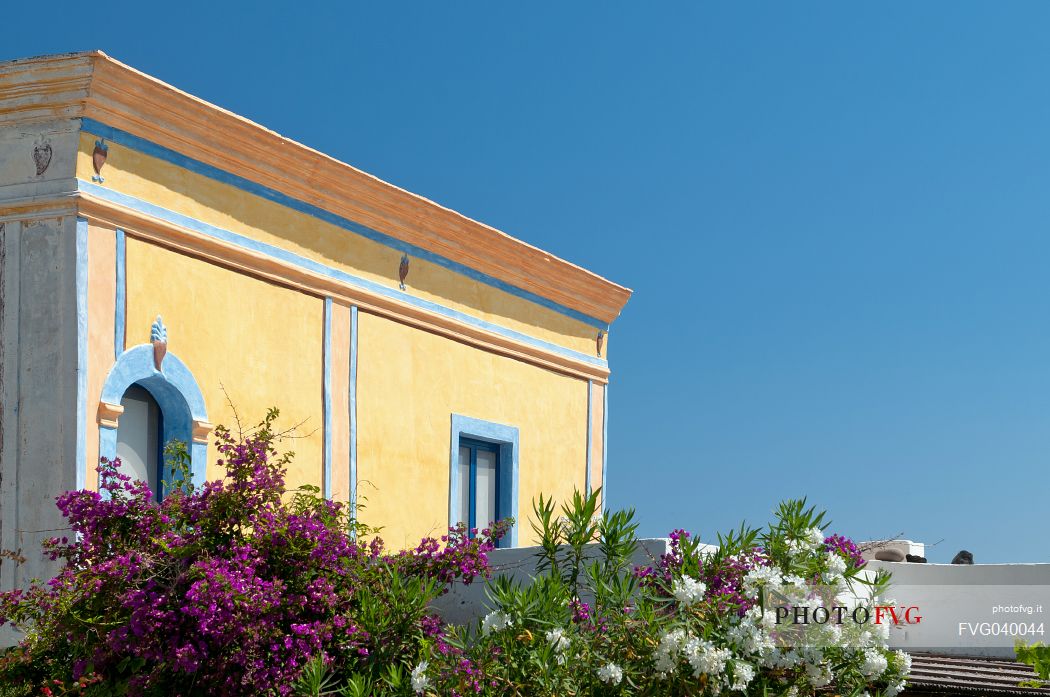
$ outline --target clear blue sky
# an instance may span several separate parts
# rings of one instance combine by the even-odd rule
[[[214,2],[55,4],[61,14],[13,2],[6,5],[2,58],[97,48],[165,81],[598,272],[637,291],[611,332],[610,496],[613,506],[636,506],[644,535],[659,535],[681,525],[706,536],[740,522],[764,522],[779,499],[803,495],[830,511],[836,529],[860,539],[898,535],[934,543],[930,561],[947,561],[962,547],[979,561],[1049,561],[1050,405],[1050,4],[1043,2],[804,3],[345,3],[244,3]]]

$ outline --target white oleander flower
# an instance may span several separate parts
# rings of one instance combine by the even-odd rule
[[[671,653],[656,651],[654,654],[654,666],[659,677],[663,679],[671,675],[675,672],[677,664]]]
[[[740,661],[735,661],[733,668],[733,681],[730,686],[730,690],[736,690],[743,691],[753,679],[755,675],[755,670],[754,666],[746,662]]]
[[[835,575],[841,575],[846,571],[847,567],[845,560],[837,553],[833,551],[829,551],[827,554],[827,567],[828,573]]]
[[[411,672],[411,684],[414,691],[418,694],[422,694],[430,685],[429,680],[425,673],[428,667],[428,662],[424,660],[417,665]]]
[[[795,649],[785,650],[782,648],[775,648],[763,657],[762,663],[764,667],[784,669],[792,668],[803,662],[803,658]]]
[[[753,596],[757,594],[761,587],[765,587],[771,590],[778,589],[781,583],[779,571],[775,568],[770,566],[758,566],[748,571],[743,580],[743,588],[748,595]]]
[[[693,676],[698,677],[702,674],[707,674],[711,676],[718,676],[724,672],[726,663],[731,656],[730,650],[725,648],[717,648],[710,642],[690,637],[683,647],[683,652],[693,670]]]
[[[499,631],[511,625],[513,620],[509,615],[500,611],[494,611],[485,616],[482,627],[483,634],[487,635],[495,631]]]
[[[906,676],[911,673],[912,659],[911,655],[903,651],[898,650],[893,653],[896,658],[896,662],[902,675]]]
[[[860,669],[863,674],[868,677],[874,677],[880,675],[887,669],[888,661],[883,653],[874,649],[866,649],[864,652],[864,659]]]
[[[759,605],[754,605],[745,612],[745,617],[763,629],[768,630],[775,628],[776,624],[776,615],[775,611],[769,610],[765,610]]]
[[[905,687],[905,680],[900,681],[889,685],[883,691],[883,695],[886,697],[896,697]]]
[[[824,653],[821,648],[813,646],[803,646],[794,650],[799,654],[801,661],[814,666],[824,661]]]
[[[690,577],[674,580],[672,588],[675,598],[682,607],[687,608],[703,600],[706,589],[705,584]]]
[[[598,669],[597,674],[600,680],[605,683],[613,685],[617,685],[622,681],[623,675],[622,669],[615,664],[611,662]]]
[[[831,645],[840,645],[843,640],[843,633],[841,625],[829,623],[822,626],[818,634],[825,643]]]
[[[556,628],[546,632],[546,638],[548,642],[553,648],[556,653],[562,653],[570,646],[570,640],[565,635],[563,628]]]
[[[680,650],[687,640],[687,636],[684,630],[678,629],[669,633],[665,632],[661,637],[658,645],[653,654],[655,669],[661,678],[665,678],[674,673],[677,667],[678,655]]]
[[[833,677],[829,669],[824,665],[815,665],[807,662],[805,669],[807,675],[807,679],[812,687],[817,688],[823,687],[827,685],[832,681]]]
[[[824,544],[825,538],[823,531],[818,527],[811,527],[806,534],[807,540],[812,548],[818,548]]]
[[[775,646],[770,635],[765,632],[749,618],[745,618],[730,628],[727,634],[728,639],[739,648],[744,655],[769,653]]]

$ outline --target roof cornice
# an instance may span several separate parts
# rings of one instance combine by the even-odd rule
[[[87,117],[138,136],[182,154],[432,252],[604,322],[616,320],[632,291],[492,228],[282,136],[251,121],[181,91],[98,52],[29,58],[0,65],[0,122]]]
[[[126,235],[262,279],[323,298],[328,297],[347,305],[463,343],[567,375],[606,385],[610,374],[607,363],[556,345],[526,340],[453,314],[444,314],[410,302],[393,294],[385,294],[313,268],[222,239],[78,188],[78,179],[54,180],[56,185],[51,193],[5,199],[0,215],[0,226],[7,222],[69,216],[81,217],[102,228],[123,230]]]

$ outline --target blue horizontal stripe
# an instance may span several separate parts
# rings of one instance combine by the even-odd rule
[[[382,244],[435,264],[518,297],[532,302],[605,331],[609,329],[608,323],[523,289],[427,250],[373,229],[244,178],[199,161],[119,129],[114,128],[89,118],[82,118],[82,127],[84,131],[165,161],[322,220]]]
[[[609,365],[606,360],[565,348],[454,310],[430,301],[412,296],[370,280],[352,275],[281,248],[220,228],[142,200],[78,178],[78,189],[94,196],[211,237],[243,249],[263,254],[297,267],[387,298],[393,299],[471,326],[485,330],[527,345],[603,368]]]

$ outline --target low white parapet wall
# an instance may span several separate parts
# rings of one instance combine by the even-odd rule
[[[907,622],[890,623],[889,642],[892,648],[964,656],[1013,657],[1015,639],[1029,643],[1050,640],[1050,564],[1002,564],[958,565],[873,561],[865,567],[872,572],[883,569],[893,574],[889,594],[900,617],[910,608]],[[446,621],[471,626],[491,610],[484,580],[479,580],[468,586],[458,585],[433,603],[433,607]],[[539,547],[494,550],[488,555],[493,575],[503,575],[523,584],[538,575]],[[663,538],[641,539],[631,562],[637,566],[655,565],[670,548],[670,540]],[[597,544],[588,547],[588,558],[598,558]],[[917,543],[907,543],[914,546],[908,553],[922,553]],[[891,621],[888,611],[881,621]]]
[[[1050,631],[1050,564],[994,564],[962,565],[872,561],[867,565],[871,570],[884,569],[893,574],[889,595],[900,608],[913,607],[912,618],[920,617],[919,622],[903,623],[890,629],[890,646],[910,651],[922,651],[965,656],[1013,657],[1016,639],[1028,644],[1038,641],[1047,642]]]
[[[471,626],[491,610],[490,603],[485,591],[486,583],[480,579],[469,585],[455,584],[448,594],[437,599],[432,605],[446,622]],[[539,547],[521,547],[509,549],[497,549],[487,554],[494,577],[502,575],[523,584],[538,575]],[[662,555],[670,550],[670,540],[666,538],[649,538],[640,540],[631,561],[634,566],[656,565]],[[598,545],[588,545],[587,559],[598,559]]]
[[[901,539],[888,540],[860,542],[857,545],[863,558],[868,561],[878,560],[897,561],[905,561],[908,555],[919,557],[925,557],[925,547],[924,543]]]

